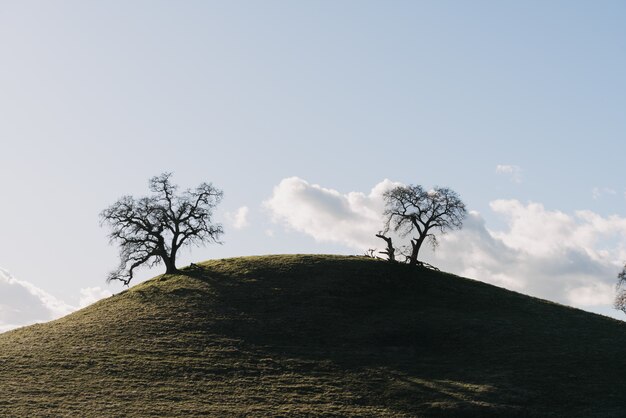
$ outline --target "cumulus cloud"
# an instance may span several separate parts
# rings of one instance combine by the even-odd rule
[[[626,241],[626,219],[617,216],[603,217],[589,211],[577,211],[573,215],[546,209],[540,204],[535,203],[523,204],[516,200],[498,200],[491,203],[491,209],[506,220],[508,227],[498,231],[489,230],[479,213],[471,213],[463,229],[443,237],[438,251],[434,253],[427,250],[425,256],[433,263],[447,270],[536,296],[583,308],[606,307],[611,304],[615,293],[615,278],[621,263],[625,258],[624,245]]]
[[[497,230],[488,229],[483,217],[478,212],[470,212],[462,230],[451,232],[440,237],[440,245],[436,252],[427,247],[422,250],[421,258],[447,271],[484,281],[513,290],[579,307],[605,311],[612,304],[616,275],[626,257],[626,218],[615,216],[605,217],[587,210],[570,213],[547,209],[539,203],[523,203],[517,200],[496,200],[490,203],[492,214],[503,218],[506,226]],[[353,192],[342,194],[335,190],[311,184],[300,178],[294,177],[282,180],[274,189],[272,196],[265,204],[276,221],[309,235],[319,241],[340,243],[361,252],[369,248],[381,248],[382,244],[372,235],[382,227],[383,192],[398,184],[386,179],[376,185],[369,193]]]
[[[112,296],[112,292],[106,289],[105,289],[98,286],[85,288],[80,289],[80,296],[79,305],[81,308],[92,304],[104,298]]]
[[[22,280],[17,279],[4,269],[0,269],[0,332],[21,326],[51,320],[63,316],[75,310],[75,307],[69,305],[30,283]]]
[[[382,228],[381,215],[384,207],[383,194],[386,190],[400,184],[385,180],[376,185],[369,193],[355,192],[344,194],[332,189],[322,187],[315,184],[310,184],[306,181],[297,177],[290,177],[282,180],[274,189],[271,198],[264,203],[265,207],[271,211],[274,221],[282,223],[295,230],[306,233],[321,242],[333,242],[343,244],[353,248],[363,249],[369,248],[375,240],[372,235]]]
[[[249,225],[248,218],[249,209],[247,206],[243,206],[239,208],[233,213],[227,213],[226,216],[228,220],[235,229],[243,229]]]
[[[512,182],[518,183],[522,183],[522,170],[519,166],[513,165],[496,165],[496,173],[500,174],[507,175]]]

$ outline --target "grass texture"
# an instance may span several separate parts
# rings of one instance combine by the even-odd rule
[[[626,417],[626,324],[621,322],[444,273],[360,257],[313,255],[279,255],[206,261],[185,269],[180,275],[159,276],[56,321],[35,325],[0,334],[0,416],[105,416],[109,417],[182,416],[234,416],[525,417]]]

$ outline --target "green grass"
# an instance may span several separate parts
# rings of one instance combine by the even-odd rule
[[[509,417],[626,417],[626,397],[622,392],[626,379],[626,324],[621,322],[444,273],[358,257],[289,255],[239,258],[209,261],[178,275],[158,277],[59,320],[0,334],[0,416],[316,416]]]

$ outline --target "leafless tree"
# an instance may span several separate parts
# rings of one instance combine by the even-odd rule
[[[393,245],[392,238],[384,235],[383,231],[381,231],[375,236],[377,237],[384,240],[385,241],[387,246],[385,250],[383,251],[378,252],[387,256],[387,260],[391,262],[395,262],[396,261],[395,256],[395,249]]]
[[[167,274],[177,273],[176,258],[181,247],[193,244],[198,246],[210,242],[222,243],[218,240],[223,232],[222,226],[212,222],[213,210],[221,200],[224,193],[211,184],[203,183],[193,190],[189,189],[177,195],[178,187],[170,182],[171,173],[164,173],[149,180],[151,195],[137,199],[131,196],[125,196],[101,213],[101,224],[109,226],[112,230],[109,236],[111,243],[118,243],[120,247],[120,266],[109,275],[107,281],[120,280],[127,286],[132,279],[134,270],[141,265],[154,266],[164,262]]]
[[[365,251],[364,256],[368,258],[372,258],[376,259],[378,258],[376,255],[376,249],[375,249],[370,248]]]
[[[438,243],[435,233],[442,234],[451,229],[460,229],[466,214],[465,204],[461,200],[457,193],[448,188],[436,187],[432,190],[426,190],[418,185],[410,185],[406,186],[398,186],[384,193],[386,208],[384,213],[385,219],[385,232],[393,230],[402,237],[410,236],[411,249],[408,261],[412,266],[418,264],[418,255],[423,242],[427,239],[434,249]]]
[[[618,275],[617,294],[615,299],[614,306],[617,309],[622,311],[626,314],[626,264]]]

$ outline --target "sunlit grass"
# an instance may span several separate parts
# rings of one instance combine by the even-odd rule
[[[451,275],[359,257],[288,255],[211,260],[186,269],[180,275],[160,276],[57,321],[0,334],[0,416],[285,416],[302,415],[359,416],[583,416],[622,417],[626,406],[623,395],[626,329],[620,322]]]

